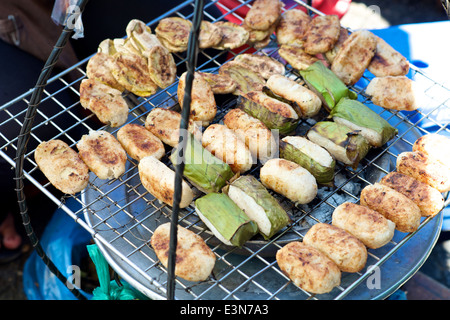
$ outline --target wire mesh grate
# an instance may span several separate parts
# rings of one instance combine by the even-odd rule
[[[385,297],[410,277],[426,258],[439,234],[442,213],[433,219],[423,219],[418,231],[411,234],[397,233],[393,240],[381,249],[369,250],[368,266],[359,273],[343,274],[341,285],[326,295],[313,295],[296,287],[280,270],[275,261],[274,252],[293,239],[301,240],[311,223],[330,221],[332,210],[345,201],[358,202],[360,190],[394,169],[395,158],[400,152],[409,150],[416,139],[429,131],[449,133],[450,90],[412,66],[412,77],[423,84],[429,101],[429,108],[408,113],[382,109],[372,104],[364,90],[371,77],[367,75],[353,88],[358,94],[361,101],[372,108],[400,131],[387,146],[370,152],[356,169],[337,165],[335,188],[322,187],[314,201],[307,205],[296,205],[272,192],[293,219],[293,223],[269,241],[257,238],[251,240],[241,248],[229,248],[220,243],[198,218],[192,205],[180,213],[180,224],[200,235],[215,253],[217,259],[213,274],[207,281],[197,283],[176,279],[176,299],[341,299],[348,298],[371,299]],[[40,142],[51,139],[62,139],[75,149],[75,145],[82,135],[92,130],[103,129],[115,134],[117,130],[102,125],[80,106],[78,87],[85,74],[87,59],[50,79],[34,122],[24,166],[25,177],[93,235],[111,266],[126,280],[151,298],[164,299],[166,294],[167,273],[148,243],[157,225],[170,220],[171,207],[161,203],[145,190],[140,181],[135,160],[128,158],[127,170],[120,178],[109,181],[101,180],[92,174],[87,188],[75,198],[82,208],[75,211],[65,205],[67,195],[62,195],[49,184],[36,165],[33,154],[35,148]],[[17,138],[1,128],[18,128],[22,127],[31,92],[27,92],[0,107],[0,155],[14,167]],[[179,110],[176,92],[178,81],[148,98],[138,98],[130,94],[126,95],[130,110],[128,122],[144,124],[147,115],[155,106]],[[250,49],[246,48],[240,51],[199,50],[198,70],[217,71],[221,64]],[[241,1],[241,6],[230,8],[216,1],[210,1],[204,6],[204,18],[213,22],[224,19],[228,15],[241,19],[235,12],[240,7],[248,6],[250,1]],[[189,0],[147,24],[154,29],[161,18],[168,16],[177,16],[187,19],[192,19],[194,2]],[[217,97],[218,112],[214,122],[219,122],[229,109],[236,106],[236,97]],[[381,288],[368,289],[367,280],[378,267],[382,271],[384,282]],[[317,118],[301,120],[296,133],[303,135],[315,122],[327,117],[324,111]],[[257,52],[279,59],[273,38],[270,44]],[[174,53],[179,76],[184,70],[186,56],[182,53]],[[413,244],[416,249],[413,261],[398,263]],[[216,18],[209,9],[216,5],[229,12]],[[286,75],[301,81],[297,71],[287,65]],[[259,165],[255,165],[249,173],[258,177]],[[162,161],[170,166],[169,149]],[[316,13],[321,14],[299,0],[298,6],[304,6]]]

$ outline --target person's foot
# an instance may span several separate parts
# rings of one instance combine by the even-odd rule
[[[10,212],[0,226],[0,235],[1,239],[0,248],[11,250],[15,250],[21,245],[22,241],[21,236],[17,232],[15,228],[14,220],[13,216]]]

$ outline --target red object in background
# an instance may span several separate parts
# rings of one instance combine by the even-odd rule
[[[248,5],[242,5],[242,3],[236,0],[219,0],[216,5],[225,17],[226,20],[239,24],[241,24],[243,19],[246,15],[249,9]],[[342,18],[348,10],[352,0],[312,0],[312,7],[328,15],[334,14],[339,16],[339,18]],[[306,12],[306,9],[294,1],[290,0],[284,0],[285,8],[288,9],[297,4],[297,8],[303,8]],[[229,10],[237,7],[239,7],[231,14],[229,14]]]
[[[241,25],[249,9],[248,5],[243,5],[239,0],[219,0],[216,5],[224,16],[225,20]],[[312,0],[312,7],[328,15],[334,14],[342,18],[348,10],[352,0]],[[292,0],[281,0],[285,5],[285,9],[288,9],[294,6],[306,12],[306,8]],[[251,47],[245,52],[252,53],[257,50]],[[232,59],[233,55],[230,53],[227,59]],[[241,49],[231,50],[238,53]],[[231,13],[229,11],[235,8],[238,8]],[[308,3],[305,0],[304,3]]]

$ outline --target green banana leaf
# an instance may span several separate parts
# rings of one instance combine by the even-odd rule
[[[224,191],[251,219],[257,223],[261,234],[267,240],[287,225],[291,221],[287,213],[278,202],[258,180],[254,176],[248,175],[241,176],[226,187]],[[230,192],[231,188],[236,188],[240,190],[238,193]],[[250,204],[252,200],[258,209]],[[251,198],[242,197],[242,193]],[[257,210],[262,208],[263,210]]]
[[[185,163],[183,175],[196,187],[201,191],[205,193],[216,192],[220,191],[234,175],[233,171],[229,165],[213,155],[207,150],[190,134],[187,137],[186,148],[184,151],[184,159]],[[170,156],[171,161],[175,166],[177,163],[177,153],[182,152],[180,144],[174,150]]]
[[[269,129],[273,129],[278,130],[280,134],[285,135],[290,133],[294,131],[298,125],[299,119],[297,112],[296,111],[297,118],[292,118],[286,117],[280,113],[274,112],[270,110],[264,106],[241,95],[238,98],[237,103],[237,107],[249,114],[251,116],[258,119],[266,125]],[[269,96],[267,96],[278,101],[281,103],[286,103],[282,101]]]
[[[355,131],[343,125],[330,121],[322,121],[317,123],[312,127],[311,127],[308,133],[308,138],[314,142],[318,143],[311,138],[311,132],[314,132],[330,142],[332,146],[328,145],[322,145],[322,147],[326,148],[336,159],[353,168],[356,168],[361,160],[365,157],[370,149],[370,145],[366,138],[359,134],[359,131]],[[340,153],[336,152],[336,148],[343,148],[345,151],[345,158],[342,158]]]
[[[331,110],[330,115],[334,120],[339,119],[344,119],[360,128],[366,128],[375,131],[377,135],[374,140],[365,136],[374,147],[380,147],[393,138],[398,132],[398,130],[392,126],[378,114],[368,107],[359,101],[346,98],[342,98],[336,106]],[[362,131],[361,135],[365,135]]]
[[[349,89],[334,73],[321,62],[317,61],[304,70],[299,71],[302,77],[310,89],[319,95],[326,108],[330,111],[342,98],[347,97],[351,99],[357,99],[357,94]]]
[[[255,222],[251,221],[249,217],[224,193],[217,193],[213,192],[195,200],[195,206],[197,214],[199,215],[201,219],[216,237],[226,244],[241,247],[251,238],[258,233],[258,228]]]
[[[280,157],[294,162],[298,164],[307,170],[315,177],[318,184],[326,186],[334,186],[335,160],[334,158],[329,166],[322,165],[312,157],[301,150],[292,144],[284,141],[280,139]]]

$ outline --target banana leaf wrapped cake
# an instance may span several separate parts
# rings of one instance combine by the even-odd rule
[[[258,225],[250,219],[243,210],[240,209],[226,194],[213,192],[195,200],[195,209],[200,218],[215,236],[226,245],[241,247],[247,241],[258,233]]]
[[[342,98],[330,112],[330,117],[332,117],[333,121],[344,125],[353,130],[359,130],[361,135],[363,135],[369,142],[372,147],[380,147],[392,139],[398,132],[398,130],[392,126],[384,119],[381,116],[365,105],[357,100],[347,99],[349,98]]]
[[[366,138],[365,138],[357,131],[351,129],[344,125],[330,121],[322,121],[317,123],[308,131],[307,135],[308,139],[324,148],[339,161],[352,168],[356,168],[361,160],[365,157],[370,149],[370,145]]]
[[[280,142],[280,157],[294,162],[306,169],[315,177],[318,184],[328,186],[333,186],[335,169],[335,160],[327,150],[304,137],[298,136],[286,136]]]
[[[349,89],[330,69],[325,66],[322,62],[318,61],[308,67],[304,70],[299,71],[309,88],[320,97],[326,109],[331,110],[342,98],[347,97],[353,99],[357,99],[357,94]]]
[[[299,116],[296,110],[289,104],[266,94],[262,91],[256,90],[245,93],[247,94],[239,96],[237,106],[251,116],[258,119],[266,125],[270,129],[278,129],[280,134],[288,134],[295,130],[299,121]]]
[[[290,221],[288,214],[278,202],[258,180],[254,176],[248,175],[241,176],[226,187],[224,192],[246,213],[249,218],[257,224],[260,232],[265,239],[269,239],[275,234],[286,226]]]
[[[201,142],[197,141],[191,134],[187,136],[186,148],[183,151],[179,144],[174,150],[170,156],[171,161],[175,166],[178,162],[178,158],[177,153],[183,152],[184,160],[184,170],[183,174],[196,188],[205,193],[216,192],[220,191],[234,175],[234,173],[229,165],[211,154],[207,149],[203,148]]]

